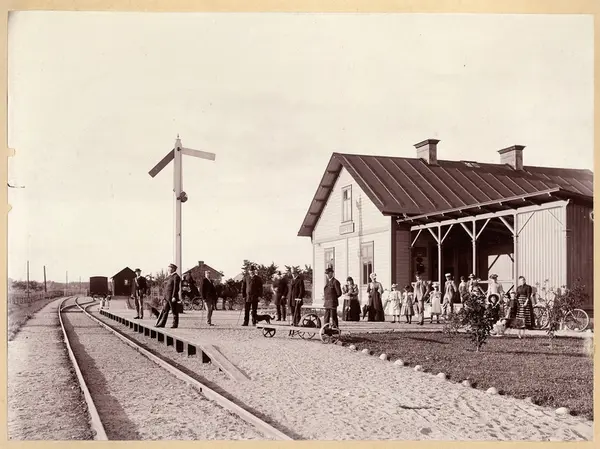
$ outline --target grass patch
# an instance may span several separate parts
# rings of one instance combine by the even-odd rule
[[[479,353],[475,352],[472,343],[467,335],[448,335],[440,333],[406,333],[390,334],[355,334],[343,337],[344,342],[356,345],[358,349],[368,348],[378,355],[384,353],[392,360],[401,359],[409,366],[422,365],[426,371],[435,374],[443,371],[454,383],[469,379],[480,389],[495,387],[502,393],[517,398],[531,397],[535,403],[553,408],[567,407],[576,415],[583,415],[588,419],[593,420],[593,360],[587,339],[557,337],[551,345],[546,337],[528,337],[522,340],[512,336],[490,338]]]
[[[22,326],[38,311],[50,303],[58,299],[58,297],[43,299],[27,304],[8,304],[8,341],[13,340]]]

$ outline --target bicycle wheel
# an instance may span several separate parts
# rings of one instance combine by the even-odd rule
[[[201,298],[197,297],[193,299],[192,303],[192,307],[194,311],[199,311],[203,310],[204,306],[204,303]]]
[[[533,306],[534,318],[534,329],[544,329],[548,326],[549,322],[549,315],[548,311],[545,307],[540,305]]]
[[[569,330],[581,332],[587,328],[589,324],[589,316],[584,310],[580,309],[574,309],[573,311],[566,313],[564,321],[566,326]]]

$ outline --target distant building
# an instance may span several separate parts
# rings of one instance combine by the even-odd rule
[[[359,286],[361,301],[366,302],[369,274],[376,272],[385,289],[393,283],[403,286],[413,280],[418,271],[428,280],[444,281],[444,273],[452,273],[456,280],[472,272],[485,281],[490,273],[496,273],[506,290],[514,286],[521,274],[533,288],[547,279],[550,287],[572,286],[576,278],[581,278],[590,296],[588,309],[593,307],[593,174],[590,170],[528,166],[523,165],[523,146],[516,145],[499,151],[500,159],[497,164],[468,161],[437,160],[437,140],[430,139],[415,145],[417,158],[333,153],[298,233],[311,238],[313,253],[315,303],[320,303],[325,280],[324,270],[328,266],[334,268],[337,279],[344,280],[350,275]]]
[[[186,275],[187,273],[191,273],[194,280],[199,284],[205,276],[205,272],[209,270],[211,278],[215,283],[220,283],[223,277],[221,273],[215,269],[208,265],[203,262],[205,261],[199,261],[198,265],[184,272],[183,275]]]
[[[132,293],[132,287],[135,276],[135,272],[128,267],[125,268],[113,276],[112,277],[112,286],[113,296],[130,296]]]

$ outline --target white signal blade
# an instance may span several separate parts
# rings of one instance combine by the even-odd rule
[[[170,161],[174,159],[174,150],[171,150],[156,166],[149,171],[149,173],[151,177],[155,177]]]
[[[196,150],[185,148],[181,148],[181,152],[186,155],[214,161],[216,156],[214,153],[207,152]]]

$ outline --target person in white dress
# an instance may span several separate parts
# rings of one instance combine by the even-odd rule
[[[433,290],[430,295],[431,305],[431,313],[430,322],[433,323],[433,318],[435,314],[437,323],[439,323],[439,318],[442,313],[442,304],[441,306],[442,297],[439,286],[439,282],[433,282]]]
[[[400,293],[397,289],[397,284],[392,284],[391,289],[385,300],[384,308],[385,312],[385,315],[390,315],[394,317],[392,323],[400,323],[401,303],[401,297]]]
[[[405,316],[407,324],[412,324],[412,317],[414,314],[414,307],[413,309],[414,301],[414,296],[412,290],[412,286],[411,288],[410,284],[405,286],[404,291],[402,295],[402,302],[401,315]]]

